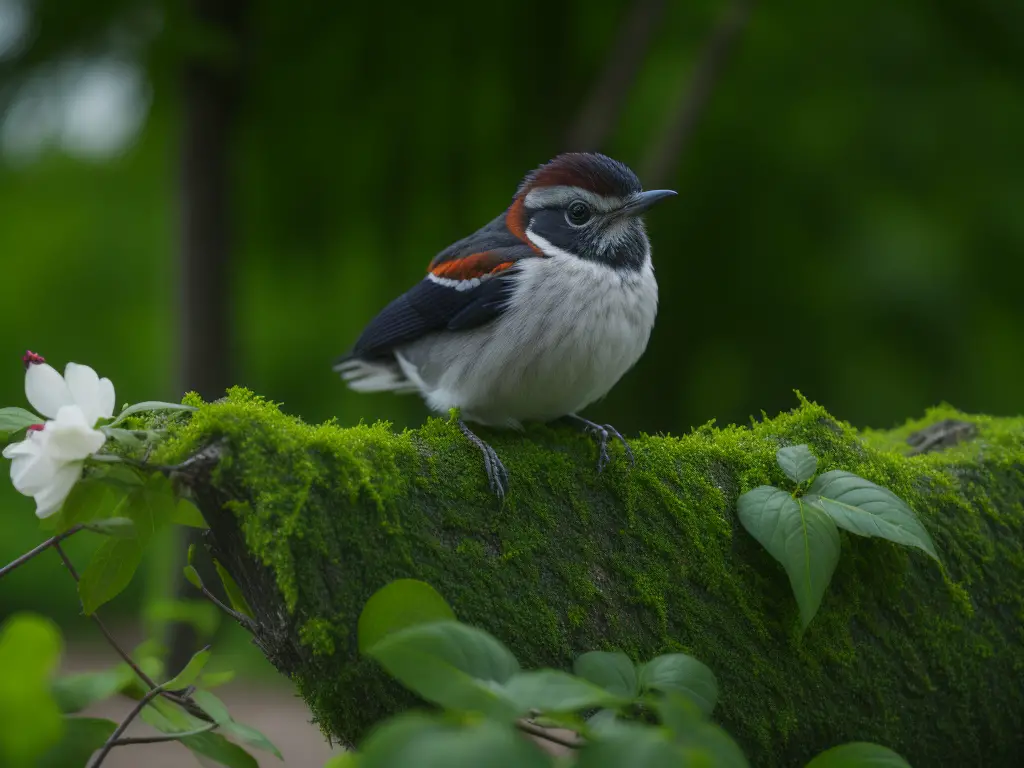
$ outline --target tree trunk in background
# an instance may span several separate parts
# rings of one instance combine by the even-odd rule
[[[229,0],[192,0],[191,7],[194,20],[220,41],[227,55],[196,57],[183,61],[181,82],[182,128],[180,151],[180,251],[179,306],[180,328],[179,391],[196,391],[205,399],[218,399],[233,382],[233,355],[231,267],[232,240],[230,152],[242,82],[239,67],[245,2]],[[187,624],[173,624],[169,636],[169,670],[178,671],[195,650],[196,639]],[[176,595],[194,597],[193,592],[175,568]],[[180,553],[183,566],[185,552],[192,537],[184,535]]]
[[[601,151],[618,125],[624,105],[639,74],[665,10],[665,0],[638,0],[627,9],[616,41],[609,53],[602,71],[567,136],[564,149],[570,151]]]

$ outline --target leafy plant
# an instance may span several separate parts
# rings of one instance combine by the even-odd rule
[[[908,505],[889,490],[847,471],[833,470],[816,477],[818,461],[806,444],[780,448],[776,455],[777,464],[796,487],[791,493],[769,485],[762,485],[741,495],[737,506],[740,523],[785,568],[798,604],[802,629],[806,628],[816,614],[839,559],[841,546],[838,528],[860,536],[883,538],[896,543],[916,547],[938,561],[938,555],[929,534]],[[813,477],[813,481],[804,494],[800,488]]]
[[[748,766],[742,751],[728,733],[710,719],[718,700],[718,683],[712,671],[698,660],[681,653],[659,656],[639,666],[623,652],[588,652],[577,658],[571,674],[553,669],[523,671],[514,655],[498,640],[482,630],[460,623],[441,595],[423,582],[403,578],[382,588],[371,597],[359,619],[360,651],[378,661],[390,675],[442,712],[404,712],[378,725],[357,751],[330,759],[329,768],[397,768],[411,765],[428,768],[457,765],[487,765],[502,768],[550,768],[555,765],[582,768],[665,768],[688,765],[728,768]],[[816,757],[807,768],[869,766],[882,759],[881,765],[906,766],[898,755],[879,745],[857,743],[834,748]],[[556,762],[550,750],[536,746],[547,743],[570,753]],[[573,738],[564,737],[564,728],[575,734]]]

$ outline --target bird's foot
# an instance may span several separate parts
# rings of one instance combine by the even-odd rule
[[[597,437],[599,445],[599,454],[597,470],[600,474],[610,461],[608,447],[609,439],[613,437],[621,443],[630,462],[631,466],[635,466],[635,457],[627,440],[610,424],[601,425],[571,413],[568,417],[581,425],[585,431]]]
[[[470,442],[474,444],[483,454],[485,470],[487,474],[490,490],[502,501],[508,488],[509,476],[507,470],[492,447],[471,431],[464,421],[459,419],[458,423],[462,432]]]

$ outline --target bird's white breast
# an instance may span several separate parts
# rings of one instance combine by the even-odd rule
[[[640,271],[617,270],[563,253],[524,261],[519,264],[520,273],[507,310],[495,322],[470,331],[433,334],[398,350],[397,358],[406,376],[418,386],[430,407],[441,413],[457,405],[466,419],[494,426],[517,426],[524,421],[547,421],[578,411],[605,395],[636,362],[646,348],[657,310],[657,287],[649,257]]]

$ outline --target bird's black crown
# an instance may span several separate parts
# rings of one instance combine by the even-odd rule
[[[563,153],[528,174],[517,191],[517,197],[539,187],[568,186],[577,186],[603,196],[615,196],[623,198],[641,191],[642,187],[636,174],[625,164],[599,153]]]

